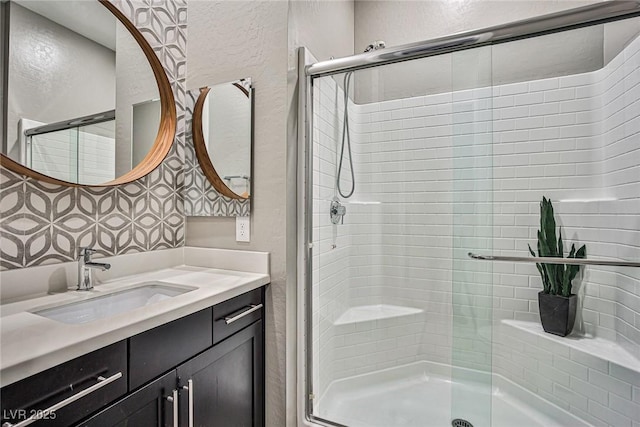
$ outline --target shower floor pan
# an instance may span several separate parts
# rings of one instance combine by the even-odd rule
[[[417,362],[408,365],[335,381],[328,388],[317,405],[316,414],[322,418],[353,427],[449,427],[454,419],[466,420],[475,427],[579,427],[585,427],[591,425],[499,376],[492,376],[493,385],[489,383],[487,374],[464,370],[456,371],[455,378],[451,378],[451,367],[429,362]],[[487,377],[487,381],[477,380],[481,376]]]

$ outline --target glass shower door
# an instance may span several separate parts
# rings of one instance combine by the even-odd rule
[[[468,256],[469,252],[491,253],[493,243],[493,121],[492,46],[452,53],[452,113],[453,129],[452,142],[453,174],[452,207],[453,212],[452,243],[452,381],[451,416],[454,427],[483,426],[492,426],[492,324],[493,290],[492,264],[475,262]]]
[[[310,399],[311,417],[333,425],[376,427],[450,425],[455,419],[465,419],[476,425],[491,425],[491,334],[490,273],[485,265],[467,262],[467,251],[489,248],[490,241],[491,171],[491,50],[479,49],[313,79],[313,191],[311,297]]]

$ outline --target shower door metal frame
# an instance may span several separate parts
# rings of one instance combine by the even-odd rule
[[[576,29],[634,17],[640,15],[640,0],[613,0],[553,13],[482,29],[459,33],[443,37],[376,50],[366,53],[318,62],[306,67],[306,75],[314,77],[320,77],[416,59],[484,46],[498,44]]]
[[[298,65],[299,79],[299,117],[304,116],[304,123],[301,148],[298,158],[299,164],[304,158],[304,169],[298,172],[298,176],[303,178],[302,202],[298,202],[299,223],[304,228],[298,235],[299,264],[304,270],[297,276],[302,282],[302,287],[304,306],[302,310],[303,321],[304,345],[302,356],[304,363],[304,418],[307,422],[329,427],[348,427],[313,415],[313,401],[315,397],[313,391],[313,291],[313,203],[313,93],[314,79],[341,73],[444,54],[453,52],[587,27],[640,16],[640,0],[628,1],[615,0],[573,9],[506,24],[425,41],[387,48],[362,54],[319,62],[309,65],[305,64],[306,48],[300,48]]]
[[[299,86],[300,96],[304,96],[304,140],[302,156],[304,160],[303,182],[304,194],[302,201],[303,211],[301,215],[303,219],[303,239],[302,243],[304,286],[304,320],[305,324],[304,333],[304,358],[306,365],[304,380],[304,398],[305,419],[309,422],[328,427],[348,427],[313,415],[313,402],[315,398],[313,391],[313,292],[312,288],[313,284],[313,251],[314,247],[313,236],[313,140],[313,77],[305,75],[305,68],[306,48],[299,48]]]

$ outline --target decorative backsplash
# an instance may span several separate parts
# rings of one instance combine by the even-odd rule
[[[125,185],[106,188],[72,188],[44,183],[19,175],[0,166],[0,269],[4,270],[75,260],[79,246],[91,246],[104,256],[184,246],[185,228],[184,206],[182,193],[184,184],[183,165],[185,154],[185,96],[187,0],[155,0],[152,4],[138,0],[112,0],[114,4],[131,20],[145,37],[163,64],[175,97],[177,117],[176,138],[169,154],[160,166],[146,177]]]
[[[186,122],[185,137],[186,141],[184,170],[185,174],[184,197],[184,211],[186,216],[248,216],[250,212],[250,199],[244,200],[232,199],[221,195],[214,189],[202,171],[198,162],[193,144],[192,133],[192,120],[194,107],[199,94],[199,90],[191,90],[186,92],[185,100],[186,116]]]

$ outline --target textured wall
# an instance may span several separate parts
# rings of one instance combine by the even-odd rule
[[[285,208],[287,203],[286,178],[287,14],[287,3],[264,1],[189,1],[189,38],[198,42],[189,43],[187,87],[191,89],[251,77],[255,92],[253,190],[251,201],[251,243],[235,242],[235,218],[187,218],[187,244],[196,246],[267,251],[271,253],[271,284],[267,293],[266,355],[267,391],[266,425],[272,427],[285,426],[285,383],[287,379],[285,364],[285,346],[289,337],[285,322],[286,287],[285,239],[286,225]]]
[[[355,0],[355,40],[354,49],[357,54],[374,40],[384,40],[389,47],[492,26],[596,3],[599,0],[553,0],[547,1],[527,0],[505,1],[486,0],[474,1],[403,1]],[[579,73],[596,70],[613,58],[638,31],[640,19],[635,19],[520,41],[514,50],[512,43],[494,46],[492,78],[494,84],[503,84]],[[443,56],[438,60],[420,61],[412,61],[413,65],[394,66],[373,69],[370,73],[363,73],[357,85],[356,101],[360,103],[393,99],[419,93],[435,93],[450,91],[449,79],[450,65]],[[419,73],[422,77],[416,80],[413,76]],[[412,84],[407,88],[406,81]]]
[[[148,176],[129,184],[110,188],[70,188],[42,183],[16,174],[2,167],[0,171],[0,188],[2,192],[0,203],[0,268],[8,269],[75,260],[79,246],[93,246],[103,255],[113,255],[182,246],[184,242],[184,219],[182,201],[184,142],[184,91],[186,40],[186,2],[179,0],[166,0],[150,6],[142,1],[120,0],[114,3],[134,22],[147,39],[164,66],[175,97],[178,118],[176,140],[169,154],[162,164]]]
[[[113,109],[115,102],[116,78],[115,80],[116,62],[113,51],[11,1],[8,6],[11,21],[9,43],[7,107],[7,151],[13,159],[20,160],[20,151],[18,143],[18,123],[21,118],[49,123],[76,118]],[[33,51],[39,46],[47,54],[33,55]],[[92,96],[78,97],[77,92],[91,93]],[[41,72],[46,67],[51,73]]]
[[[351,0],[326,1],[322,0],[298,0],[289,2],[289,38],[290,54],[295,54],[295,48],[301,46],[307,47],[318,61],[328,60],[332,57],[337,58],[352,55],[354,51],[354,17],[355,2]],[[331,31],[327,31],[326,25],[330,25]]]

